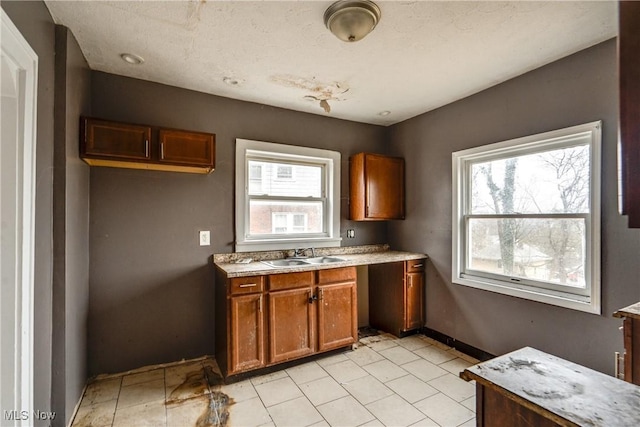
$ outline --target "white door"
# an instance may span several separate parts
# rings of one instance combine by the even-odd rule
[[[32,425],[33,418],[33,305],[35,160],[37,80],[37,56],[10,20],[4,11],[0,9],[1,18],[0,93],[1,97],[0,112],[0,296],[0,402],[0,426]]]

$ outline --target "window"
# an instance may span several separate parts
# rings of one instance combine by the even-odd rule
[[[274,234],[289,233],[304,233],[307,231],[308,215],[307,213],[274,213],[272,215],[272,226]]]
[[[326,150],[238,139],[236,145],[236,252],[296,248],[307,246],[318,247],[340,246],[339,230],[340,220],[339,203],[340,153]]]
[[[459,284],[593,313],[600,313],[600,155],[601,121],[516,139],[453,153],[453,282]]]

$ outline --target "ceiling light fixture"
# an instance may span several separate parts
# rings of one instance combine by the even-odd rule
[[[124,53],[120,55],[121,59],[130,64],[135,65],[139,65],[143,63],[144,63],[144,59],[141,57],[137,55],[128,53]]]
[[[324,17],[324,22],[327,28],[338,38],[346,42],[353,42],[361,40],[375,28],[381,17],[381,13],[379,7],[371,1],[365,0],[346,0],[334,2],[325,12]]]
[[[390,115],[392,113],[388,110],[384,110],[386,111],[382,111],[377,114],[380,116],[384,116],[382,117]]]

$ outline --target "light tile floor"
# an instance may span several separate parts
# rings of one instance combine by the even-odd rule
[[[104,377],[88,385],[72,427],[127,427],[150,426],[158,427],[257,426],[434,426],[448,427],[475,425],[475,385],[461,380],[458,375],[461,370],[479,361],[420,334],[400,339],[383,334],[361,339],[356,349],[229,385],[223,385],[216,362],[210,359],[202,359],[144,371]]]

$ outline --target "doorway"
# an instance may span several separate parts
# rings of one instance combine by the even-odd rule
[[[0,261],[0,375],[1,379],[0,402],[2,425],[18,426],[32,424],[33,396],[34,240],[35,174],[37,75],[38,60],[37,56],[4,11],[0,9],[1,18],[0,93]]]

